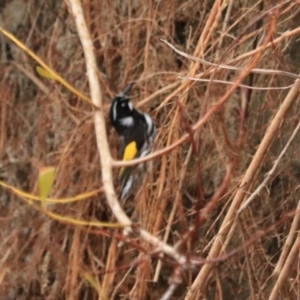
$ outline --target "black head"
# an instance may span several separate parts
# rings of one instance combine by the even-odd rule
[[[131,101],[130,100],[129,96],[133,83],[132,83],[128,85],[123,93],[117,95],[113,100],[110,109],[110,120],[113,126],[119,131],[118,128],[122,123],[122,119],[123,120],[128,117],[132,116],[133,112],[134,109]]]

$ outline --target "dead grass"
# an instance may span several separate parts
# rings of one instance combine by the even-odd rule
[[[224,70],[213,71],[211,67],[189,60],[175,53],[159,39],[165,39],[180,50],[208,61],[248,68],[256,56],[247,54],[265,44],[257,56],[257,68],[281,70],[298,74],[298,46],[299,6],[297,2],[257,1],[187,1],[83,1],[85,17],[94,42],[106,117],[112,97],[134,80],[133,102],[153,117],[158,128],[155,150],[165,149],[188,133],[186,140],[169,152],[155,157],[143,186],[132,203],[132,221],[176,248],[183,255],[204,260],[214,245],[219,230],[240,187],[243,178],[274,117],[290,90],[252,90],[236,89],[220,102],[231,87],[220,83],[213,83],[213,79],[237,82],[243,72]],[[139,238],[123,239],[121,230],[82,226],[55,220],[8,189],[0,187],[0,299],[160,299],[174,284],[174,291],[167,299],[296,299],[300,297],[299,263],[297,255],[289,257],[294,263],[273,273],[290,230],[299,198],[299,136],[298,134],[268,184],[238,219],[222,251],[199,272],[203,264],[183,268],[165,255],[160,261],[157,250]],[[38,194],[37,176],[39,168],[46,165],[56,166],[57,172],[51,198],[65,198],[95,190],[102,186],[99,158],[95,141],[92,108],[57,83],[40,77],[35,72],[35,63],[1,35],[0,106],[0,181],[33,194]],[[13,0],[0,7],[0,25],[15,35],[77,89],[89,96],[83,53],[74,22],[64,1],[26,1]],[[279,127],[246,189],[246,195],[250,195],[263,180],[299,122],[299,102],[293,101],[289,110],[280,121]],[[48,204],[48,211],[82,220],[115,222],[102,192],[88,199],[66,204]],[[291,86],[296,79],[288,76],[258,73],[245,77],[244,84],[263,87]],[[22,18],[13,22],[6,16],[12,3],[26,9]],[[113,157],[117,158],[117,136],[107,122],[109,140]],[[178,75],[212,79],[210,83],[179,80]],[[299,250],[299,237],[293,232],[291,256]],[[283,282],[276,293],[278,275]],[[195,134],[191,134],[194,124],[200,124]],[[121,238],[125,244],[120,249],[117,245]],[[293,33],[286,37],[283,33],[289,30]],[[116,186],[118,169],[115,168]],[[204,277],[205,267],[210,270]]]

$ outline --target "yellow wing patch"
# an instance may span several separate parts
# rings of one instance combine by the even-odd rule
[[[135,141],[129,143],[126,147],[124,151],[124,152],[122,160],[126,161],[134,159],[137,154],[138,150],[137,149],[137,145]],[[125,169],[125,167],[122,167],[120,171],[120,176],[121,176]]]
[[[126,161],[131,160],[136,157],[137,151],[137,146],[135,141],[134,141],[130,143],[126,146],[126,147],[124,151],[123,159],[122,160]]]

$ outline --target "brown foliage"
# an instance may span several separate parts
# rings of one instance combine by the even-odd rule
[[[276,124],[276,129],[251,177],[251,181],[241,186],[253,159],[290,89],[266,90],[236,89],[215,80],[238,82],[251,86],[272,88],[292,85],[296,79],[284,74],[250,73],[250,67],[279,70],[298,74],[299,3],[291,1],[163,1],[114,1],[82,0],[86,20],[90,31],[99,70],[99,78],[104,100],[104,112],[106,117],[112,97],[130,82],[135,82],[132,98],[135,105],[152,116],[158,129],[154,152],[163,150],[182,139],[172,150],[155,157],[149,164],[149,171],[139,192],[125,208],[137,228],[142,228],[159,237],[188,259],[185,265],[179,264],[139,237],[122,237],[122,230],[82,226],[56,220],[0,185],[0,299],[161,299],[270,299],[299,299],[299,240],[296,236],[299,215],[295,214],[299,197],[299,134],[294,140],[266,185],[235,221],[222,252],[215,257],[206,257],[215,242],[222,224],[239,192],[245,188],[241,201],[247,198],[261,183],[286,144],[299,120],[299,103],[291,99],[290,107]],[[1,34],[0,105],[0,181],[33,194],[38,194],[37,178],[39,168],[48,165],[55,166],[57,173],[51,198],[67,198],[102,187],[101,172],[93,124],[93,108],[52,80],[41,78],[35,71],[36,63]],[[83,53],[69,5],[62,1],[12,0],[0,5],[0,26],[14,34],[65,79],[84,94],[90,95]],[[102,191],[94,197],[67,204],[48,204],[47,209],[61,215],[89,221],[115,222]],[[214,63],[243,67],[242,71],[215,68],[193,61],[175,53],[159,39],[165,39],[181,51]],[[107,130],[112,156],[117,159],[118,140],[107,119]],[[276,264],[288,236],[290,255],[285,266]],[[210,79],[208,83],[183,80],[178,75]],[[116,189],[118,168],[114,169]],[[118,248],[120,240],[125,244]]]

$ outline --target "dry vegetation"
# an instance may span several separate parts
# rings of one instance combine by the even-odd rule
[[[300,286],[298,254],[300,249],[299,216],[296,212],[299,196],[300,166],[299,133],[279,161],[279,156],[300,120],[299,115],[298,86],[294,85],[299,71],[299,52],[300,14],[298,1],[218,1],[84,0],[84,15],[93,40],[106,120],[111,98],[134,80],[133,103],[153,117],[158,129],[154,152],[160,151],[152,160],[146,179],[138,194],[124,209],[134,223],[136,233],[124,239],[122,229],[97,226],[97,222],[116,222],[102,188],[101,168],[94,130],[93,108],[53,80],[40,77],[35,71],[36,63],[13,43],[0,34],[1,56],[0,83],[0,239],[0,299],[224,299],[300,299]],[[0,2],[0,25],[14,35],[84,95],[90,95],[83,52],[68,2],[55,0],[6,0]],[[44,166],[55,166],[57,173],[50,199],[60,199],[94,191],[93,196],[71,202],[60,200],[48,203],[45,210],[39,202],[2,185],[6,184],[38,196],[38,170]],[[141,227],[173,247],[174,252],[188,259],[183,265],[168,255],[162,256],[160,250],[138,234]],[[243,67],[243,70],[220,69],[191,60],[175,52],[159,39],[165,39],[179,50],[212,63]],[[236,212],[242,204],[262,183],[276,160],[277,167],[246,208],[236,218]],[[107,121],[107,132],[112,156],[117,159],[118,139]],[[257,89],[243,88],[226,84],[215,80],[246,84]],[[187,76],[210,80],[202,82],[181,79],[177,76]],[[76,219],[95,223],[88,226],[80,225]],[[116,190],[118,168],[113,168]],[[272,71],[266,74],[265,69],[289,72],[295,75]],[[253,67],[263,69],[251,74]],[[172,151],[162,151],[172,145]],[[121,239],[125,245],[117,247]]]

